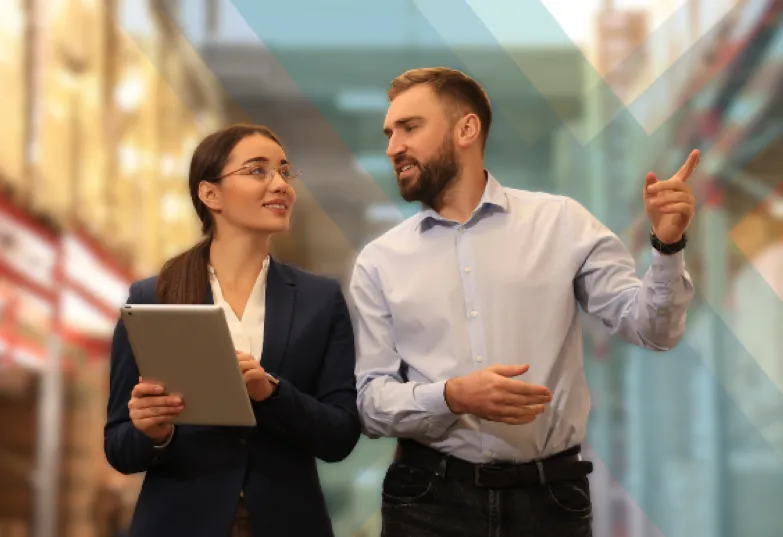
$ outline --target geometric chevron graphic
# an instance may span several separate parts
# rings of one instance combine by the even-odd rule
[[[388,82],[406,69],[436,65],[457,68],[476,78],[488,91],[495,115],[486,153],[487,166],[505,186],[566,194],[578,200],[621,237],[637,259],[640,273],[647,269],[650,254],[641,191],[648,170],[665,179],[675,172],[692,149],[701,149],[701,163],[691,180],[698,202],[685,259],[697,291],[683,342],[668,354],[648,352],[605,337],[603,327],[585,318],[585,364],[593,400],[588,436],[590,457],[597,461],[593,486],[596,536],[779,536],[783,515],[775,499],[783,495],[783,233],[780,195],[783,159],[777,144],[783,137],[783,56],[782,1],[693,0],[612,2],[441,0],[290,0],[286,2],[218,1],[212,36],[195,36],[186,13],[172,14],[196,52],[247,119],[273,126],[305,169],[299,185],[346,245],[328,267],[342,278],[362,246],[418,209],[400,200],[382,132]],[[377,535],[380,483],[391,456],[393,441],[362,439],[354,454],[341,465],[323,465],[319,468],[339,536]],[[317,248],[319,227],[308,223],[304,249]]]

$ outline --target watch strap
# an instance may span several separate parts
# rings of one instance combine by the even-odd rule
[[[650,235],[651,244],[654,249],[664,254],[674,254],[684,249],[687,243],[687,238],[685,233],[683,233],[682,238],[678,241],[674,243],[663,243],[651,230]]]

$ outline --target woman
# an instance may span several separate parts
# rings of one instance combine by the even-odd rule
[[[110,389],[104,447],[109,464],[122,473],[146,472],[129,535],[143,537],[332,536],[332,529],[318,479],[316,460],[340,461],[350,454],[360,435],[354,376],[355,353],[352,327],[346,302],[337,282],[284,265],[269,256],[269,240],[273,234],[287,231],[296,195],[290,182],[296,176],[276,135],[262,126],[235,125],[208,136],[197,148],[192,159],[189,177],[190,194],[206,238],[188,251],[167,262],[157,277],[135,282],[130,288],[128,303],[147,304],[220,304],[224,309],[258,425],[253,428],[172,425],[172,419],[188,404],[141,379],[122,321],[115,330],[111,354]]]

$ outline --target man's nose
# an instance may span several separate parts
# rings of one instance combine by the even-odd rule
[[[392,136],[389,140],[386,153],[389,158],[392,159],[396,156],[402,154],[406,150],[405,146]]]

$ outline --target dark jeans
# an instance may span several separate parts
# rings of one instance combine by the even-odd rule
[[[588,478],[584,477],[554,483],[516,488],[492,489],[479,487],[472,483],[447,477],[443,478],[429,471],[394,462],[388,470],[382,488],[382,537],[591,537],[592,509]]]

